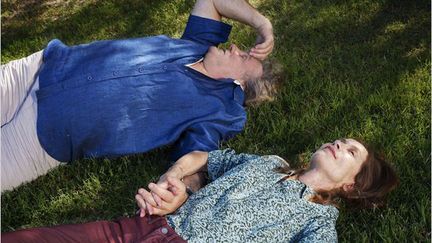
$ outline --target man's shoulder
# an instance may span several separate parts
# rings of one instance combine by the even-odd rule
[[[232,28],[231,25],[218,21],[194,15],[190,15],[183,34],[181,39],[190,40],[204,45],[211,46],[216,46],[227,41]]]

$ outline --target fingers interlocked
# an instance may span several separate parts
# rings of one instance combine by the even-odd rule
[[[177,181],[174,179],[174,185],[168,185],[167,181],[173,181],[169,179],[164,183],[159,182],[158,184],[152,183],[148,184],[149,191],[140,187],[135,197],[137,203],[140,208],[140,216],[142,217],[146,215],[147,213],[151,215],[155,214],[158,215],[164,215],[171,212],[178,207],[174,206],[180,202],[178,197],[176,185],[179,186]]]

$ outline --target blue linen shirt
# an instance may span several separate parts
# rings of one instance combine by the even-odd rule
[[[298,180],[280,180],[287,175],[273,171],[286,162],[278,156],[261,156],[246,154],[236,154],[232,149],[211,151],[208,160],[208,171],[211,183],[194,194],[179,208],[175,214],[167,216],[167,221],[181,237],[189,242],[337,242],[337,234],[335,226],[338,215],[338,211],[334,206],[317,204],[307,200],[314,193],[313,189]]]
[[[217,149],[219,141],[228,139],[241,131],[245,125],[246,115],[243,105],[244,101],[244,91],[230,79],[212,79],[186,66],[201,59],[210,47],[227,41],[232,27],[222,22],[191,15],[181,39],[174,39],[163,35],[151,37],[120,40],[97,41],[92,43],[74,46],[67,46],[57,39],[50,41],[43,53],[43,64],[39,72],[40,88],[37,92],[38,104],[38,114],[37,129],[39,140],[46,151],[54,158],[60,161],[71,161],[84,157],[113,157],[144,152],[168,144],[174,144],[173,160],[193,150],[208,151]]]

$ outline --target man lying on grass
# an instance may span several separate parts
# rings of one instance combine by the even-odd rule
[[[88,44],[68,47],[59,40],[50,41],[45,49],[27,58],[12,62],[2,66],[2,120],[1,183],[2,191],[10,189],[45,173],[60,162],[67,162],[86,157],[114,157],[144,152],[169,144],[174,144],[173,159],[176,160],[192,151],[209,151],[217,149],[220,142],[229,139],[243,130],[246,120],[245,104],[257,103],[269,98],[272,89],[271,80],[261,80],[263,69],[261,61],[269,55],[273,47],[273,37],[272,26],[269,20],[243,0],[197,0],[181,40],[162,36],[121,40],[99,41]],[[241,51],[235,44],[226,50],[216,48],[221,43],[226,42],[232,27],[220,21],[223,16],[252,26],[258,33],[258,43],[248,52]]]
[[[196,152],[194,164],[186,160],[177,162],[165,175],[167,183],[166,187],[152,183],[148,185],[151,192],[141,188],[136,196],[137,203],[141,209],[140,214],[132,218],[124,218],[113,222],[101,221],[77,225],[65,225],[48,228],[35,228],[2,234],[2,242],[167,242],[337,242],[337,234],[335,227],[338,211],[336,207],[339,200],[344,200],[348,206],[359,208],[367,208],[383,206],[385,197],[398,183],[398,179],[392,167],[379,156],[359,142],[353,139],[343,139],[324,144],[313,154],[309,166],[305,169],[292,170],[283,159],[277,156],[261,156],[245,154],[237,154],[231,150],[204,152]],[[192,195],[188,194],[182,178],[200,171],[208,171],[210,183]]]

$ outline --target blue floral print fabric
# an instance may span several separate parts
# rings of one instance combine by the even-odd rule
[[[286,162],[278,156],[261,156],[246,154],[236,154],[232,149],[211,151],[208,160],[208,171],[211,183],[190,197],[186,203],[175,214],[167,216],[168,223],[172,226],[179,235],[189,242],[327,242],[337,242],[337,235],[335,226],[339,211],[333,206],[317,204],[307,200],[314,193],[312,189],[298,180],[286,180],[280,181],[285,175],[273,170]]]

